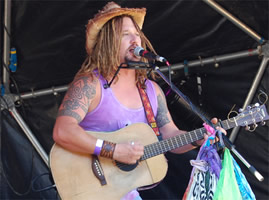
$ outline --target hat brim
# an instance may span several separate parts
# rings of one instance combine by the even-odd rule
[[[143,25],[143,24],[146,13],[146,8],[114,8],[104,13],[100,12],[92,19],[88,21],[87,27],[86,30],[86,49],[88,54],[91,54],[94,46],[96,42],[97,37],[104,24],[114,17],[124,15],[128,15],[132,16],[134,20],[140,28],[141,30]]]

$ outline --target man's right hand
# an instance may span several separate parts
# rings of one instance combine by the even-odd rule
[[[128,143],[117,143],[114,151],[113,158],[114,159],[120,162],[128,164],[134,164],[143,156],[144,152],[144,146],[138,142],[132,142]]]

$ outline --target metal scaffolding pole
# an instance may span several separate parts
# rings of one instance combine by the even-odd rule
[[[267,55],[268,56],[264,56],[261,63],[258,71],[257,72],[250,89],[246,98],[244,104],[242,108],[244,109],[249,105],[250,105],[253,99],[253,97],[257,89],[263,75],[265,70],[268,65],[269,60],[269,56]],[[232,131],[229,138],[232,141],[230,142],[234,142],[237,136],[238,132],[240,129],[240,127],[234,127]]]
[[[10,39],[11,21],[11,1],[9,0],[5,0],[4,5],[4,20],[3,24],[4,28],[3,41],[3,65],[5,65],[3,68],[3,83],[5,90],[5,92],[9,93],[9,74],[7,70],[8,65],[9,61],[10,53]]]
[[[49,89],[45,89],[34,91],[34,90],[30,92],[25,93],[20,95],[16,95],[14,100],[17,101],[21,99],[26,99],[33,98],[38,96],[42,96],[52,94],[57,95],[59,91],[60,92],[63,92],[67,90],[68,88],[67,84],[66,86],[53,87]]]
[[[212,0],[202,0],[214,9],[219,13],[228,19],[234,24],[250,36],[254,39],[261,44],[265,43],[264,42],[264,38],[259,35],[254,31],[239,20],[236,18],[231,14],[215,2]]]
[[[237,52],[229,54],[222,55],[220,56],[216,56],[209,58],[202,59],[187,62],[187,67],[204,66],[205,64],[216,63],[223,61],[225,61],[235,59],[252,56],[257,55],[259,55],[259,48],[255,49],[253,49]],[[171,65],[171,69],[174,70],[178,70],[186,67],[186,64],[184,63],[178,63],[180,64]],[[167,67],[161,67],[160,70],[161,72],[165,72],[169,70],[168,69]]]

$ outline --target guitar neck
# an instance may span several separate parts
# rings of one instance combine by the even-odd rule
[[[186,145],[203,138],[205,133],[206,133],[206,129],[203,127],[198,129],[182,134],[163,140],[149,145],[146,145],[144,149],[144,154],[141,158],[141,161],[162,154],[166,152],[180,147]],[[237,124],[235,119],[228,119],[230,120],[225,120],[221,122],[220,122],[215,126],[220,126],[224,129],[227,130],[235,127]]]

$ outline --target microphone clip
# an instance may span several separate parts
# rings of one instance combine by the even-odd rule
[[[116,77],[120,70],[120,69],[124,68],[125,69],[152,69],[154,65],[152,65],[152,64],[139,61],[138,62],[136,61],[128,61],[125,63],[121,63],[121,64],[118,68],[113,76],[112,80],[103,85],[104,89],[105,89],[109,88],[112,83]]]

